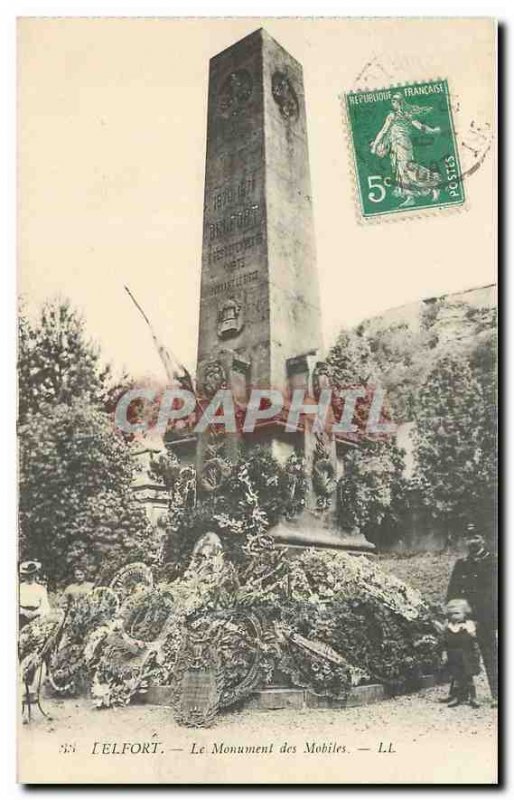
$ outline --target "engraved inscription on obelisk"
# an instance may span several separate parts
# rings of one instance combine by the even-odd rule
[[[302,67],[262,29],[257,31],[210,59],[200,318],[198,353],[198,383],[200,392],[208,397],[223,385],[231,386],[235,394],[244,395],[250,386],[285,389],[287,359],[321,348],[320,315],[316,267]]]

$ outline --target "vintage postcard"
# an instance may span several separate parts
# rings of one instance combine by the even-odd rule
[[[18,459],[19,467],[18,594],[18,781],[25,784],[497,784],[498,628],[497,619],[496,24],[492,19],[110,18],[24,18],[18,20]]]

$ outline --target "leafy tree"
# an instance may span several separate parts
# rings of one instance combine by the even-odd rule
[[[134,498],[131,486],[134,466],[129,446],[121,434],[114,429],[112,421],[115,400],[128,380],[125,375],[115,387],[110,369],[103,366],[99,349],[88,339],[81,316],[66,300],[55,300],[45,304],[36,320],[31,320],[22,308],[19,318],[19,493],[20,557],[41,559],[50,582],[59,585],[71,577],[73,566],[80,565],[93,577],[106,566],[112,570],[129,560],[152,558],[154,537],[143,509]]]
[[[343,329],[338,336],[327,357],[327,362],[330,368],[333,384],[341,387],[362,386],[375,381],[378,374],[377,365],[367,339],[362,330],[358,333],[354,331]]]
[[[482,424],[477,432],[479,459],[479,479],[477,488],[481,497],[477,511],[477,520],[485,532],[491,537],[495,537],[496,513],[497,478],[497,440],[498,436],[497,399],[497,335],[495,329],[489,335],[482,337],[471,357],[470,364],[474,375],[480,386],[483,400],[483,409]]]
[[[347,451],[344,460],[344,474],[338,484],[337,520],[340,527],[347,530],[357,528],[369,539],[381,547],[390,545],[401,535],[406,489],[403,473],[404,467],[403,453],[392,439],[374,439],[360,436],[356,447]],[[382,384],[382,370],[378,363],[373,341],[366,333],[365,324],[352,331],[343,330],[339,335],[327,358],[334,385],[342,387],[355,386],[377,386]],[[366,421],[370,399],[366,398],[356,404],[355,420]]]
[[[473,354],[481,342],[491,342],[491,336],[496,324],[496,311],[489,305],[473,305],[460,298],[454,298],[451,295],[422,301],[399,310],[397,315],[377,317],[364,321],[355,329],[366,341],[374,361],[376,373],[387,393],[394,418],[397,422],[415,420],[416,398],[419,388],[439,356],[449,345],[473,358]]]
[[[111,369],[102,365],[99,350],[86,336],[83,319],[67,300],[54,300],[45,304],[36,320],[32,322],[22,308],[19,317],[18,376],[19,384],[19,421],[22,425],[29,414],[40,411],[45,404],[67,404],[80,397],[82,401],[104,405],[113,391]]]
[[[369,330],[367,335],[370,349],[377,364],[377,369],[379,373],[395,418],[398,422],[412,419],[413,413],[413,401],[420,378],[420,374],[425,368],[424,360],[419,356],[424,351],[422,343],[422,335],[413,331],[406,322],[392,322],[387,329]]]
[[[489,534],[493,534],[496,495],[497,401],[496,368],[496,312],[486,291],[484,304],[482,295],[468,303],[459,298],[440,297],[407,307],[399,314],[366,320],[353,331],[342,331],[328,358],[335,381],[347,385],[365,381],[367,375],[384,387],[392,418],[397,423],[410,419],[419,429],[415,445],[418,461],[416,479],[410,487],[393,480],[402,498],[392,516],[386,515],[375,531],[368,529],[368,537],[379,536],[381,542],[390,541],[403,527],[406,538],[413,539],[407,525],[419,532],[429,528],[432,533],[442,532],[444,538],[461,530],[466,520],[472,518]],[[360,517],[359,504],[373,482],[377,481],[377,497],[371,500],[369,516],[380,510],[384,473],[373,476],[363,468],[368,449],[361,440],[361,454],[353,453],[346,459],[364,485],[353,487],[348,474],[340,489],[347,494],[346,507],[356,502],[355,517]],[[449,375],[443,377],[441,362],[448,358],[454,363]],[[397,456],[385,446],[382,454],[393,461]],[[350,524],[349,511],[343,511],[344,525]]]
[[[484,477],[489,471],[483,444],[490,436],[490,421],[487,417],[483,391],[480,383],[474,375],[467,358],[463,355],[447,352],[439,357],[427,377],[419,393],[416,417],[417,425],[415,435],[416,467],[416,478],[424,505],[428,509],[448,542],[455,540],[463,532],[466,522],[476,520],[483,512],[483,504],[490,491],[490,486],[485,484]]]
[[[129,446],[113,427],[106,414],[79,399],[66,404],[45,405],[43,410],[32,414],[20,428],[19,479],[20,557],[39,559],[51,583],[59,585],[71,577],[73,567],[79,564],[93,577],[107,563],[110,569],[129,561],[151,559],[153,554],[153,533],[143,508],[134,498],[131,486],[134,465]]]

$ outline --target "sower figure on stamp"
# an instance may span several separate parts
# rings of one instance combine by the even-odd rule
[[[440,133],[440,127],[432,127],[414,118],[430,111],[430,108],[408,105],[401,94],[395,93],[391,100],[392,109],[387,116],[383,125],[371,145],[371,152],[382,158],[389,154],[393,173],[393,179],[396,185],[395,192],[399,197],[406,197],[402,206],[414,205],[415,197],[431,195],[434,201],[438,199],[441,178],[439,174],[417,163],[414,157],[414,149],[412,139],[412,128],[424,133],[435,134]]]
[[[493,704],[497,704],[497,565],[495,556],[491,554],[486,545],[485,538],[477,532],[474,523],[467,525],[466,540],[468,555],[455,563],[450,580],[447,595],[447,601],[456,598],[463,598],[470,604],[472,617],[476,622],[476,630],[477,640],[487,676]]]

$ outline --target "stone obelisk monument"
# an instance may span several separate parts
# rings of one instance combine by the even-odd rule
[[[321,322],[317,278],[302,66],[261,28],[214,57],[210,60],[200,317],[198,352],[198,379],[200,388],[209,393],[223,373],[228,383],[243,393],[250,387],[285,389],[289,361],[321,348]]]
[[[202,266],[197,382],[200,393],[208,397],[223,385],[231,388],[235,397],[245,402],[251,388],[277,389],[286,394],[294,386],[307,385],[317,352],[321,349],[321,319],[317,278],[303,77],[301,65],[261,28],[210,59],[209,83]],[[268,431],[268,439],[277,455],[287,455],[294,448],[306,448],[301,434],[282,436],[279,425]],[[205,460],[206,437],[198,441],[198,464]],[[232,447],[226,440],[225,450]]]
[[[294,388],[304,388],[315,397],[316,375],[323,380],[323,367],[319,360],[322,344],[303,77],[301,65],[261,28],[213,57],[210,62],[204,204],[202,266],[196,391],[207,401],[221,388],[230,388],[235,399],[244,406],[252,388],[277,389],[287,396]],[[342,463],[337,452],[340,443],[328,435],[313,435],[306,426],[294,433],[284,432],[284,426],[277,423],[262,427],[252,439],[271,447],[280,460],[299,449],[305,457],[310,484],[307,506],[330,529],[336,479]],[[237,457],[238,435],[227,434],[219,437],[212,431],[174,444],[183,455],[195,453],[200,489],[210,490],[219,478],[219,460]],[[319,483],[333,488],[316,493],[315,472]]]

